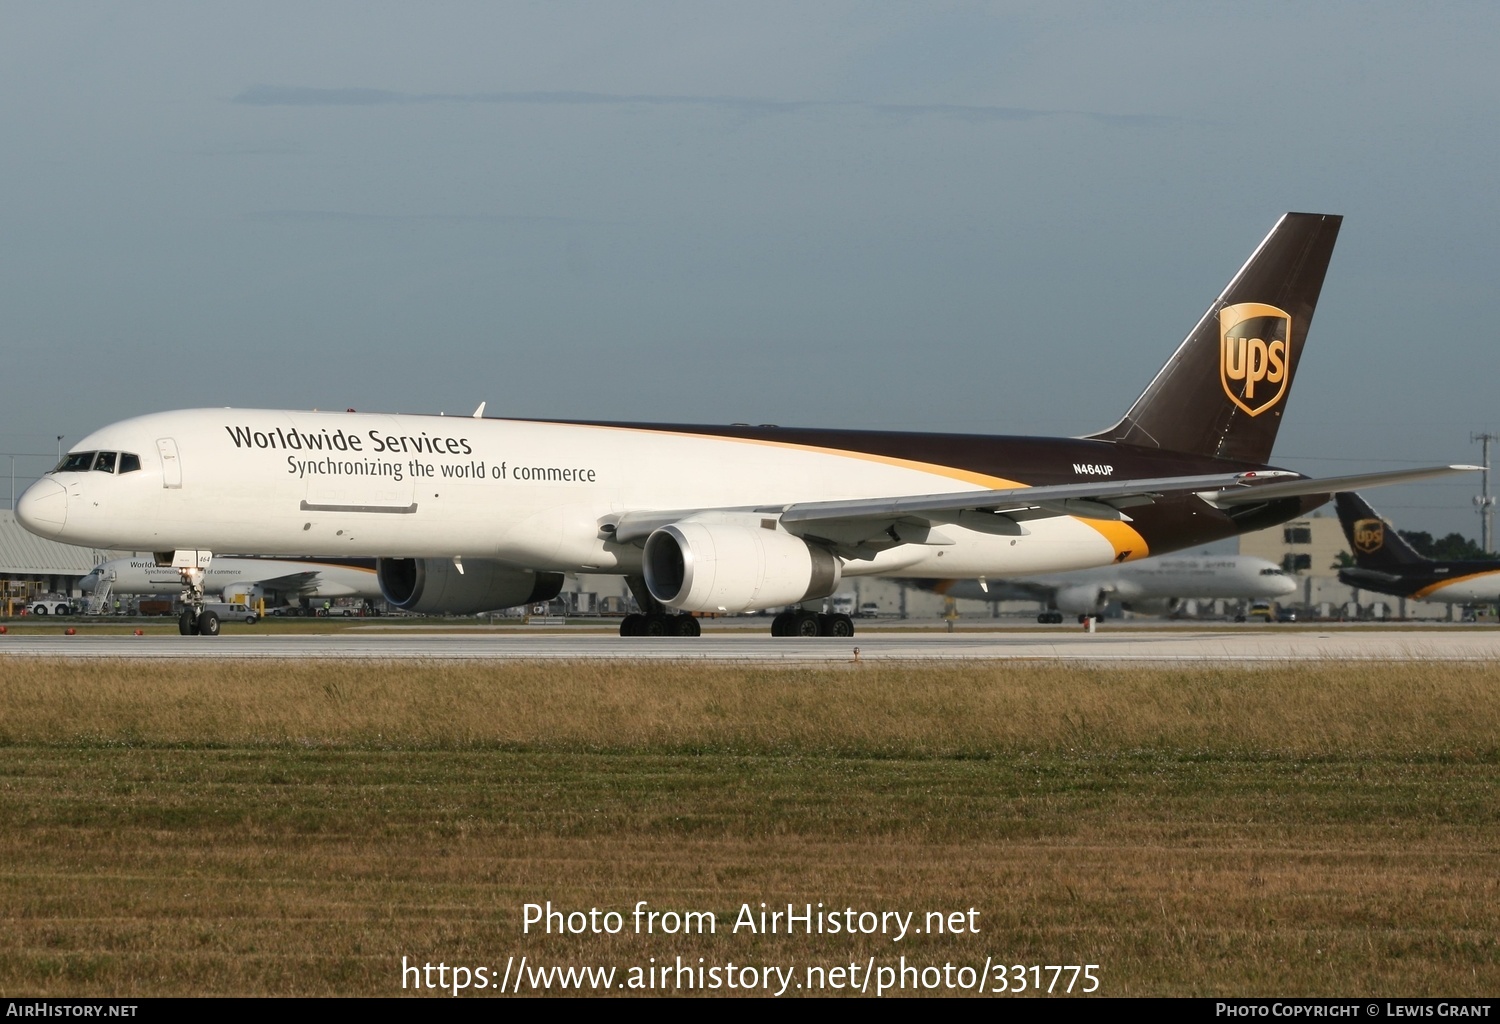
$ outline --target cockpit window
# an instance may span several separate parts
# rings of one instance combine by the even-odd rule
[[[116,464],[117,456],[117,452],[100,451],[93,465],[93,470],[110,473],[114,473]]]
[[[85,472],[91,469],[97,453],[93,451],[87,452],[72,452],[67,454],[57,466],[54,472]]]
[[[140,460],[138,455],[133,453],[121,453],[119,462],[118,473],[122,474],[141,470],[141,465]]]
[[[1284,570],[1275,568],[1261,569],[1259,575],[1264,576],[1286,576],[1287,574]]]

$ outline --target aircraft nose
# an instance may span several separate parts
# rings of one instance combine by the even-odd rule
[[[1276,596],[1282,596],[1294,593],[1300,589],[1298,581],[1288,577],[1282,577],[1277,580],[1276,592]]]
[[[44,536],[60,536],[66,522],[67,502],[67,493],[65,488],[55,480],[43,479],[31,484],[18,500],[15,509],[16,519],[32,533]]]

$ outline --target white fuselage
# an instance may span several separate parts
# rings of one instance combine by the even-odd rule
[[[294,580],[279,589],[291,596],[326,598],[349,597],[377,598],[381,596],[373,565],[367,567],[329,563],[256,558],[214,557],[204,575],[204,591],[227,596],[248,593],[272,580]],[[91,593],[106,581],[111,593],[134,595],[178,595],[184,589],[180,573],[170,566],[160,566],[150,557],[113,559],[101,564],[79,582],[83,593]]]
[[[988,582],[987,589],[977,581],[951,581],[940,592],[955,598],[989,600],[1012,599],[1003,586],[1012,583],[1055,595],[1063,592],[1087,590],[1102,597],[1130,602],[1164,599],[1273,599],[1294,593],[1299,588],[1296,580],[1269,560],[1244,555],[1199,556],[1165,555],[1125,564]]]
[[[1412,596],[1419,600],[1452,604],[1487,603],[1500,602],[1500,568],[1493,571],[1460,576],[1451,580],[1436,582],[1420,589]]]
[[[620,515],[644,510],[757,509],[800,502],[954,492],[1016,486],[1014,481],[928,463],[779,442],[611,426],[434,416],[206,409],[152,414],[101,428],[71,450],[131,453],[140,468],[127,472],[58,470],[27,489],[17,513],[30,530],[70,543],[154,551],[189,549],[283,556],[485,558],[537,571],[638,573],[642,562],[639,545],[615,541],[607,526]],[[1127,523],[1059,516],[1030,522],[1023,536],[1002,536],[945,525],[940,543],[907,543],[844,566],[844,575],[1011,576],[1097,565],[1148,553],[1147,543]]]

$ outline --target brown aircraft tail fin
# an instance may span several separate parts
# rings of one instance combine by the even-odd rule
[[[1336,215],[1289,213],[1283,216],[1119,423],[1090,438],[1262,464],[1268,461],[1342,220]]]
[[[1358,494],[1353,492],[1341,492],[1334,495],[1341,525],[1352,550],[1356,566],[1361,569],[1392,572],[1428,565],[1430,560],[1422,556]]]

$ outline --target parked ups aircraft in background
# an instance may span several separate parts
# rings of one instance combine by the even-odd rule
[[[1355,559],[1355,567],[1339,570],[1339,580],[1349,586],[1404,598],[1451,604],[1500,604],[1500,561],[1438,561],[1426,558],[1417,553],[1389,522],[1381,518],[1357,493],[1339,493],[1335,497],[1339,518]]]
[[[993,601],[1015,600],[1040,601],[1044,607],[1037,622],[1061,623],[1065,615],[1098,616],[1112,602],[1119,602],[1126,610],[1156,614],[1171,612],[1185,599],[1272,600],[1295,592],[1299,585],[1283,568],[1265,559],[1241,555],[1197,556],[1169,555],[1083,570],[1003,580],[918,580],[918,587],[958,599]]]
[[[220,594],[225,602],[239,602],[253,607],[262,599],[274,605],[349,597],[377,599],[381,596],[373,559],[353,559],[337,560],[216,557],[204,572],[203,591]],[[102,563],[80,581],[80,589],[84,594],[179,595],[184,587],[180,575],[172,566],[158,566],[153,558],[120,558]]]
[[[1337,216],[1291,213],[1283,216],[1118,424],[1083,438],[1047,438],[722,426],[549,421],[204,408],[146,415],[95,430],[20,498],[16,517],[38,535],[76,544],[152,551],[181,572],[196,608],[211,552],[379,558],[378,579],[389,604],[414,611],[465,613],[544,600],[560,592],[564,572],[624,575],[645,614],[623,620],[622,633],[697,635],[696,613],[733,613],[798,604],[834,593],[842,577],[1002,578],[1125,562],[1264,528],[1311,511],[1336,491],[1446,474],[1453,466],[1314,481],[1267,466],[1340,224]],[[775,635],[850,635],[851,618],[790,609],[772,620]],[[181,630],[215,632],[217,619],[184,613]]]

